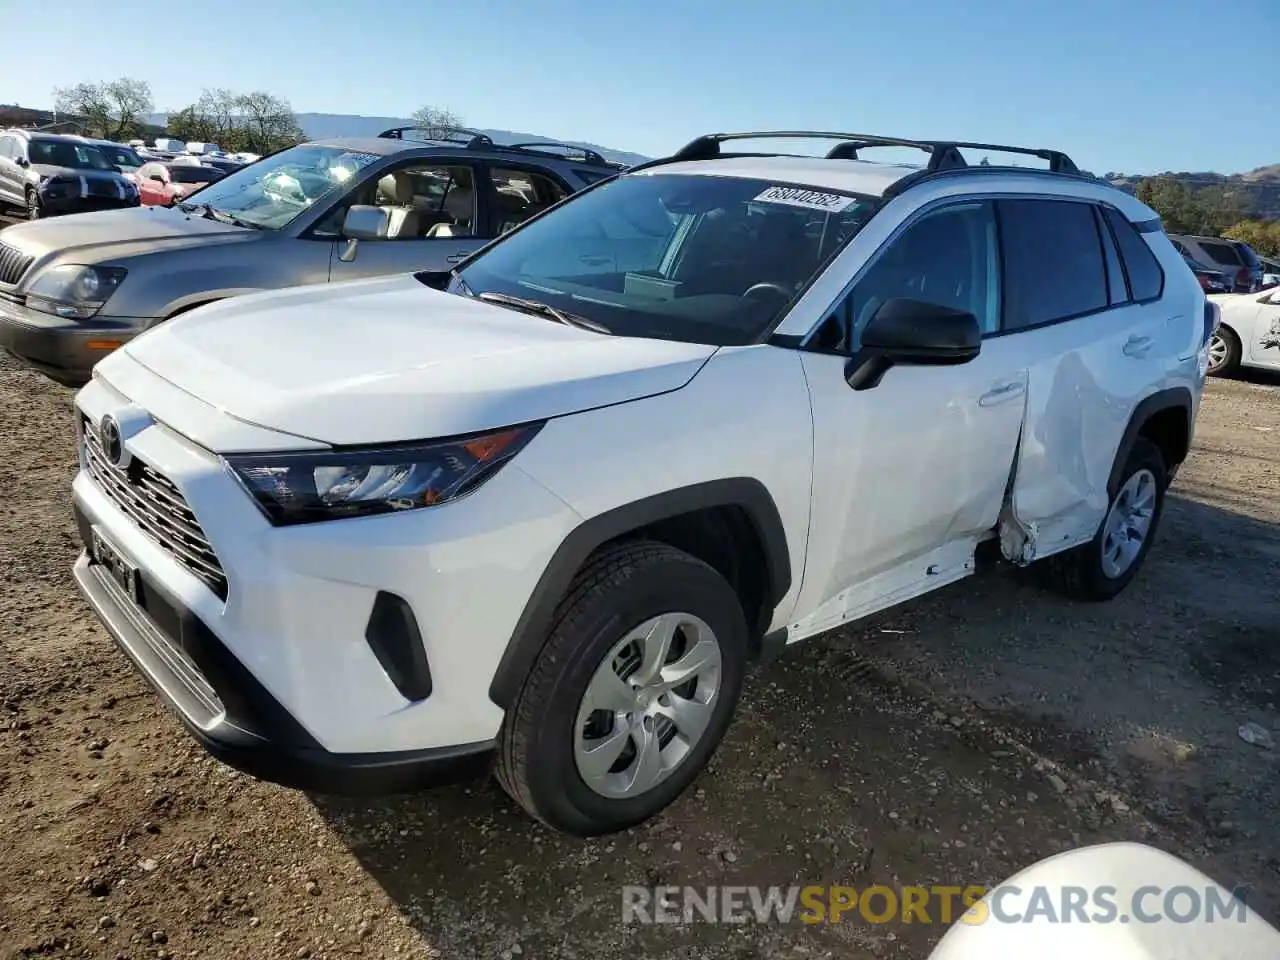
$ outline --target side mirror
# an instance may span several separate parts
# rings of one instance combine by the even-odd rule
[[[371,205],[352,205],[346,212],[341,230],[342,236],[350,241],[338,258],[343,262],[352,262],[357,254],[359,241],[384,239],[389,232],[391,212],[390,208]]]
[[[981,348],[981,328],[973,314],[937,304],[903,298],[896,298],[887,301],[878,308],[862,334],[860,349],[851,357],[846,367],[846,379],[854,390],[865,390],[876,386],[890,367],[897,364],[916,365],[954,365],[966,363],[978,356]]]
[[[18,157],[15,161],[18,166],[23,168],[27,168],[30,166],[30,162],[28,158],[24,157]]]
[[[158,173],[151,173],[148,178],[149,180],[157,182],[164,183],[164,179],[162,175]]]

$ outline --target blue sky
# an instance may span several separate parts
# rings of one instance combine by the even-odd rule
[[[1280,161],[1280,1],[1234,0],[1225,7],[1193,0],[971,0],[789,0],[781,2],[698,0],[580,0],[354,3],[349,0],[240,0],[191,8],[127,0],[59,0],[55,27],[45,23],[39,44],[8,43],[0,100],[49,107],[54,86],[127,75],[149,80],[160,110],[181,108],[207,87],[267,90],[287,98],[297,111],[403,116],[426,103],[453,109],[471,126],[522,130],[660,156],[701,132],[734,129],[825,129],[1016,143],[1065,149],[1092,171],[1243,170]]]

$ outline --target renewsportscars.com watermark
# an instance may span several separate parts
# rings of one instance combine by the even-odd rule
[[[835,923],[856,920],[877,925],[893,922],[949,925],[956,920],[976,926],[994,918],[999,923],[1182,923],[1244,922],[1249,914],[1246,908],[1247,887],[1238,887],[1228,892],[1219,887],[1143,886],[1123,898],[1114,886],[1033,888],[1004,885],[991,889],[981,886],[870,886],[860,890],[851,886],[655,886],[623,886],[622,891],[622,921],[629,924],[753,923]]]

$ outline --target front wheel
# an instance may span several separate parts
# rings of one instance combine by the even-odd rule
[[[507,716],[502,733],[497,769],[500,784],[528,813],[554,828],[581,837],[623,830],[651,818],[672,802],[704,768],[728,727],[741,687],[747,652],[747,624],[738,596],[722,576],[700,560],[659,542],[631,542],[603,550],[586,563],[557,611],[552,632]]]
[[[38,195],[35,190],[28,189],[26,192],[26,212],[28,220],[39,220],[43,214]]]
[[[1046,559],[1045,570],[1052,585],[1067,595],[1084,600],[1108,600],[1119,594],[1135,576],[1151,546],[1162,512],[1168,479],[1163,456],[1156,444],[1140,436],[1135,441],[1121,472],[1099,531],[1090,542]]]

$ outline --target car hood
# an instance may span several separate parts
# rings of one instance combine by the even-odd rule
[[[191,395],[250,424],[334,445],[374,444],[452,436],[554,417],[676,390],[687,384],[717,348],[707,345],[602,335],[468,298],[429,289],[409,275],[248,295],[206,306],[153,329],[128,344],[121,352]],[[96,368],[110,382],[113,357],[108,357]]]
[[[84,213],[69,217],[57,217],[14,224],[3,231],[3,242],[39,259],[56,253],[62,262],[95,264],[162,249],[213,242],[240,242],[261,238],[264,233],[161,207],[134,207],[125,209]]]

